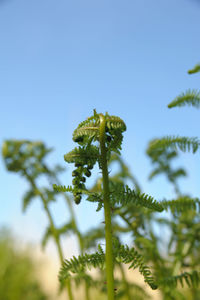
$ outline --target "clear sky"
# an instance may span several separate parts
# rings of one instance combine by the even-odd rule
[[[0,142],[8,138],[42,140],[50,147],[54,147],[55,151],[50,157],[49,163],[59,162],[64,166],[63,155],[74,147],[71,139],[73,131],[79,122],[92,114],[94,108],[99,112],[107,112],[121,117],[127,124],[122,154],[145,191],[159,199],[172,195],[171,187],[161,178],[149,183],[147,178],[151,168],[149,160],[144,154],[149,139],[169,134],[195,136],[200,136],[199,111],[192,108],[168,110],[166,105],[182,92],[189,88],[200,88],[199,75],[189,76],[186,71],[200,61],[200,0],[170,0],[166,1],[152,0],[103,0],[99,1],[89,0],[58,1],[54,0],[5,0],[0,2],[0,138]],[[11,225],[19,235],[24,236],[29,240],[40,240],[45,227],[46,220],[39,203],[34,203],[24,216],[21,211],[21,198],[27,187],[22,178],[7,172],[1,159],[0,164],[1,192],[0,225]],[[185,154],[178,163],[188,168],[190,177],[182,182],[186,191],[196,196],[200,194],[199,179],[199,155]],[[100,221],[101,217],[97,218],[94,205],[82,203],[77,208],[79,221],[83,230]],[[59,204],[52,208],[57,218],[63,217],[63,206]],[[63,183],[70,184],[68,174],[63,179]]]

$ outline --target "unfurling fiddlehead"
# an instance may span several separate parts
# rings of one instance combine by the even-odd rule
[[[102,171],[103,191],[103,199],[105,219],[105,224],[106,252],[105,256],[108,292],[108,299],[113,300],[114,298],[114,277],[113,275],[114,263],[112,245],[112,239],[111,218],[109,194],[109,184],[107,162],[110,157],[112,152],[120,153],[123,136],[122,134],[126,129],[126,125],[119,117],[100,114],[97,114],[95,110],[93,116],[89,118],[85,121],[79,124],[73,135],[73,140],[79,144],[79,148],[76,148],[64,156],[65,160],[70,163],[75,163],[75,169],[72,174],[74,178],[72,183],[74,187],[73,192],[75,203],[79,204],[81,200],[81,195],[86,189],[85,185],[86,177],[90,176],[95,163],[99,163],[99,167]],[[99,145],[95,146],[98,141]]]
[[[74,178],[72,182],[74,189],[73,193],[75,202],[77,204],[79,204],[81,200],[81,190],[85,190],[85,186],[86,178],[91,176],[91,171],[96,163],[98,163],[100,168],[101,168],[100,150],[98,146],[91,144],[100,141],[100,118],[101,114],[97,114],[94,109],[94,115],[85,121],[81,122],[73,134],[73,138],[74,142],[78,143],[79,147],[75,149],[63,156],[66,162],[75,164],[75,169],[72,174]],[[121,146],[123,135],[122,137],[122,132],[126,130],[126,126],[124,122],[118,117],[114,116],[109,116],[107,113],[105,116],[105,143],[107,151],[107,160],[110,156],[112,151],[119,153]]]

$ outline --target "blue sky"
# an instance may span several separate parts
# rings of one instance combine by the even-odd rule
[[[50,147],[54,147],[55,151],[49,158],[49,163],[60,163],[64,166],[63,155],[74,147],[71,139],[73,131],[79,122],[92,114],[94,108],[99,112],[107,112],[121,117],[127,124],[122,153],[125,160],[142,185],[144,191],[160,199],[173,196],[171,188],[162,177],[148,183],[147,178],[151,168],[149,160],[145,155],[146,146],[150,139],[168,134],[199,136],[199,111],[192,108],[168,110],[166,105],[182,92],[189,88],[199,88],[199,75],[189,76],[186,71],[200,61],[200,2],[188,0],[149,1],[141,0],[114,1],[110,0],[92,1],[36,0],[32,1],[18,0],[7,0],[0,3],[0,101],[1,105],[0,120],[0,141],[11,138],[19,139],[42,140]],[[21,198],[27,187],[26,183],[17,175],[6,172],[2,159],[0,163],[1,195],[0,225],[10,225],[19,235],[31,240],[40,240],[46,224],[46,219],[39,203],[34,203],[24,216],[21,211]],[[183,154],[177,163],[186,166],[190,177],[182,182],[186,191],[196,196],[200,194],[199,181],[199,154]],[[101,221],[101,214],[97,219],[95,209],[90,203],[82,203],[77,208],[78,218],[83,230]],[[56,218],[63,218],[63,205],[59,204],[52,209]],[[63,183],[69,184],[69,174],[63,177]]]

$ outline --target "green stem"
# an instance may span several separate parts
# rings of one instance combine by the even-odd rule
[[[105,228],[106,250],[105,258],[106,262],[106,268],[107,286],[108,300],[114,300],[115,297],[114,292],[114,273],[113,275],[114,269],[113,253],[112,244],[112,235],[111,214],[111,210],[109,198],[109,181],[108,177],[107,158],[107,152],[105,142],[105,129],[106,123],[105,116],[101,115],[100,116],[100,147],[101,153],[100,155],[103,180],[103,192],[104,196],[103,198],[104,206],[105,224]]]
[[[44,209],[46,211],[50,225],[51,231],[54,238],[55,242],[56,243],[60,261],[61,265],[64,259],[62,250],[59,237],[55,226],[49,209],[47,205],[47,202],[44,196],[37,187],[33,179],[24,171],[24,172],[32,187],[37,193],[40,197],[43,203]],[[71,283],[69,280],[67,280],[66,285],[68,293],[69,299],[72,300],[74,299],[72,294]]]

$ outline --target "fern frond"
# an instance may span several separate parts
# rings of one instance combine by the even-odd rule
[[[159,212],[163,211],[163,208],[161,204],[157,202],[154,198],[144,193],[142,195],[141,193],[134,190],[132,190],[126,185],[125,185],[118,183],[110,182],[110,198],[111,204],[113,207],[117,204],[118,205],[125,206],[129,204],[131,204],[151,209]]]
[[[103,207],[103,203],[102,198],[103,198],[102,193],[91,192],[86,189],[79,189],[75,187],[69,186],[65,187],[67,186],[63,185],[65,186],[53,184],[53,189],[57,192],[70,192],[74,194],[72,195],[80,194],[84,194],[88,196],[86,199],[88,201],[97,203],[95,202],[97,202],[99,206],[98,205],[97,211],[98,211]]]
[[[57,192],[69,192],[73,193],[75,192],[82,193],[88,196],[88,198],[90,197],[94,199],[92,200],[90,200],[86,199],[89,201],[93,202],[97,202],[100,201],[100,197],[103,195],[101,193],[91,192],[85,189],[78,189],[71,186],[67,186],[67,188],[65,185],[61,185],[53,184],[53,189]],[[96,198],[96,201],[95,200]]]
[[[195,137],[192,138],[184,137],[167,136],[160,139],[155,139],[153,140],[149,143],[148,152],[149,153],[156,151],[160,149],[170,148],[174,150],[180,149],[180,150],[184,152],[193,150],[191,151],[194,153],[197,151],[200,146],[200,141]]]
[[[92,145],[92,142],[100,142],[100,121],[103,116],[102,114],[97,114],[94,109],[94,115],[86,120],[80,123],[73,133],[73,140],[81,145],[80,147],[75,149],[64,156],[65,161],[69,163],[75,163],[76,168],[72,173],[73,179],[72,183],[75,189],[85,189],[86,177],[91,177],[91,171],[97,161],[100,169],[102,168],[100,156],[100,148],[95,145]],[[122,132],[126,130],[126,126],[124,122],[118,117],[110,116],[106,113],[104,117],[105,122],[104,129],[104,134],[106,153],[105,155],[108,161],[111,155],[111,151],[118,153],[121,148],[121,145],[123,137]],[[81,192],[73,191],[74,199],[76,204],[80,203],[82,196]]]
[[[99,137],[100,115],[102,114],[97,114],[95,110],[94,111],[94,115],[86,120],[80,123],[73,133],[73,140],[81,145],[81,146],[91,144],[91,142],[99,141]],[[109,151],[114,151],[118,153],[121,148],[122,138],[122,132],[126,131],[126,126],[122,119],[116,116],[109,116],[106,112],[105,116],[106,124],[106,128],[107,146]]]
[[[184,212],[188,210],[194,210],[198,212],[200,212],[200,199],[196,198],[191,198],[187,196],[182,196],[177,199],[168,201],[164,200],[161,203],[161,205],[165,208],[163,209],[169,210],[173,213],[179,213]]]
[[[148,195],[144,193],[140,193],[139,191],[132,190],[126,185],[121,184],[123,183],[117,182],[111,182],[110,180],[110,201],[111,205],[113,208],[117,208],[117,206],[124,207],[130,204],[133,205],[143,207],[154,210],[155,211],[162,212],[163,208],[161,204],[156,201],[153,197]],[[92,192],[86,192],[88,196],[86,200],[92,202],[97,202],[98,206],[97,211],[99,211],[103,206],[103,194],[99,192],[100,193]],[[62,191],[69,191],[69,189],[62,189]]]
[[[104,253],[96,252],[97,253],[80,255],[76,258],[75,256],[69,260],[64,260],[62,267],[59,273],[59,280],[62,282],[66,279],[70,277],[72,274],[81,273],[85,270],[86,266],[89,269],[91,269],[91,267],[103,269],[104,267],[105,261],[105,257]]]
[[[185,283],[188,287],[194,286],[192,287],[196,287],[199,285],[200,281],[200,272],[195,270],[191,273],[187,272],[185,272],[179,275],[175,276],[173,276],[165,278],[164,279],[159,281],[159,285],[164,286],[168,286],[172,288],[176,288],[177,284],[180,283],[183,288]]]
[[[110,140],[107,144],[108,149],[110,152],[113,151],[119,154],[120,154],[121,146],[123,138],[122,132],[126,131],[126,126],[123,120],[120,118],[116,116],[109,116],[107,113],[105,117],[106,119],[106,130],[108,133],[107,138],[111,139]]]
[[[157,285],[148,266],[145,265],[143,257],[133,248],[129,249],[129,247],[127,246],[121,245],[116,249],[115,250],[115,257],[116,261],[127,264],[130,264],[129,269],[134,269],[139,268],[139,272],[143,275],[144,279],[144,280],[153,290],[157,289]]]
[[[99,251],[93,254],[89,254],[79,255],[77,258],[73,256],[70,260],[65,260],[59,273],[59,279],[61,283],[68,278],[73,274],[82,273],[86,268],[90,269],[91,267],[103,269],[105,265],[105,255],[101,247],[99,245]],[[130,264],[129,269],[134,269],[139,268],[139,272],[143,275],[145,282],[153,289],[157,289],[157,285],[155,282],[150,270],[148,266],[145,265],[143,258],[134,248],[129,249],[128,246],[121,245],[117,245],[114,250],[114,257],[117,263],[122,262],[126,264]]]
[[[98,115],[94,109],[94,115],[86,119],[86,120],[82,122],[78,125],[77,129],[74,130],[73,136],[73,140],[81,145],[87,144],[87,143],[93,139],[93,140],[97,140],[99,137],[99,126],[100,122],[99,113]]]
[[[188,70],[188,74],[193,74],[199,72],[200,72],[200,64],[196,64],[198,65],[195,65],[193,69]]]
[[[46,155],[52,151],[52,148],[46,148],[45,144],[39,141],[34,142],[27,140],[5,140],[2,147],[2,152],[5,162],[6,166],[9,171],[22,173],[20,175],[24,176],[27,169],[29,169],[29,175],[35,178],[41,175],[41,173],[50,175],[51,171],[47,169],[47,168],[44,162]]]
[[[126,131],[126,126],[123,120],[120,118],[116,116],[109,116],[107,113],[106,115],[106,127],[109,129],[107,130],[112,129],[110,130],[116,129],[120,130],[122,132]]]
[[[90,145],[91,146],[89,146],[85,148],[78,147],[80,148],[75,148],[70,152],[64,155],[64,158],[66,162],[71,163],[75,163],[83,165],[88,164],[92,164],[93,166],[96,162],[99,156],[99,149],[95,146]]]
[[[171,108],[179,106],[179,107],[187,105],[197,107],[195,108],[199,108],[200,106],[200,91],[194,90],[189,90],[175,98],[172,102],[168,104],[168,108]]]

